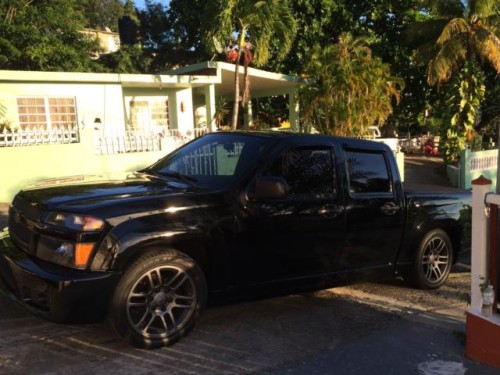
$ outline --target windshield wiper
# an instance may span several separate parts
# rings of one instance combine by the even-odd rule
[[[192,184],[198,182],[198,179],[194,177],[182,174],[178,172],[167,171],[163,172],[164,171],[160,172],[157,172],[159,175],[167,177],[172,177]]]
[[[142,172],[149,173],[158,177],[162,177],[173,178],[180,180],[184,182],[192,185],[194,183],[198,182],[198,181],[195,177],[184,175],[178,172],[170,171],[156,171],[152,169],[148,168],[147,168],[142,171]]]

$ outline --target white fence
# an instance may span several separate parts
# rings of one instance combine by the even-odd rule
[[[487,170],[492,169],[497,170],[497,161],[498,157],[496,149],[484,155],[481,153],[472,153],[470,160],[470,171],[473,172]]]
[[[133,131],[129,131],[124,134],[113,136],[108,135],[106,136],[96,136],[96,154],[101,155],[135,152],[161,151],[160,136],[157,134]]]
[[[104,135],[100,135],[96,134],[96,154],[102,155],[137,152],[142,152],[161,151],[162,140],[167,139],[169,144],[173,144],[175,148],[179,147],[197,137],[204,135],[206,133],[206,129],[195,128],[193,131],[181,132],[177,130],[167,130],[159,133],[140,131],[127,131],[124,133],[112,135],[108,134]]]
[[[96,133],[95,142],[96,154],[102,155],[137,152],[161,151],[161,142],[162,138],[169,138],[177,148],[189,141],[206,133],[206,128],[196,128],[192,131],[182,133],[176,130],[168,130],[160,134],[156,133],[140,131],[127,131],[124,133],[113,135],[100,135]],[[67,144],[80,142],[79,129],[76,127],[58,129],[46,130],[6,131],[0,132],[0,147],[8,147],[31,146],[47,144]]]
[[[6,131],[0,132],[0,147],[35,146],[33,145],[50,144],[62,144],[77,143],[80,141],[79,136],[79,129],[75,125],[74,127],[55,129],[28,130],[20,131]]]

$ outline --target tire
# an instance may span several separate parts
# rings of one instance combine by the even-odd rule
[[[143,348],[155,348],[172,344],[188,334],[194,326],[205,307],[207,298],[207,288],[203,272],[197,264],[189,257],[176,251],[169,250],[164,252],[156,251],[141,256],[128,267],[117,286],[111,302],[109,320],[120,336],[134,345]]]
[[[415,286],[421,289],[436,289],[442,286],[446,281],[449,275],[453,261],[453,249],[451,241],[448,235],[442,229],[434,229],[427,233],[423,238],[419,245],[414,257],[409,276],[410,282]]]

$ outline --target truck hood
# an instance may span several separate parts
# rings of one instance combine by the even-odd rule
[[[56,209],[77,210],[94,208],[117,201],[132,200],[139,197],[143,198],[149,196],[162,196],[169,194],[183,193],[201,190],[199,187],[173,178],[169,179],[157,177],[149,174],[138,172],[131,173],[121,173],[101,175],[86,175],[44,180],[28,186],[19,193],[18,197],[42,209]]]

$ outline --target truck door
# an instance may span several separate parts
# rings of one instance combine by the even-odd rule
[[[396,165],[389,150],[370,149],[345,149],[345,160],[347,180],[346,209],[346,240],[339,264],[340,270],[385,268],[394,264],[403,233],[403,202],[401,185],[398,174]]]
[[[260,199],[253,196],[251,184],[245,207],[245,211],[238,219],[242,228],[238,234],[238,245],[233,253],[235,263],[233,278],[233,283],[238,284],[314,276],[330,272],[341,248],[344,231],[344,208],[338,203],[337,184],[334,168],[334,157],[333,146],[317,145],[290,147],[280,152],[258,173],[256,177],[276,177],[285,181],[289,191],[285,196],[277,199]]]

